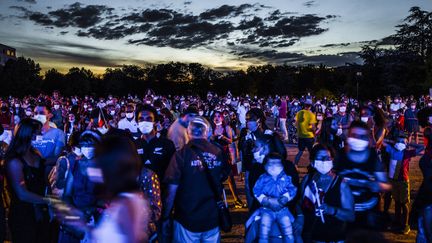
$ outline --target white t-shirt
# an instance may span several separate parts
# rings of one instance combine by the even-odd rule
[[[132,133],[137,133],[138,129],[138,125],[134,118],[130,121],[126,118],[122,118],[118,123],[118,128],[122,130],[128,130]]]

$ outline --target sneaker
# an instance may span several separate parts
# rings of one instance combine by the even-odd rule
[[[402,231],[401,233],[405,235],[409,234],[410,230],[410,226],[408,225],[406,225]]]
[[[237,209],[245,208],[248,206],[245,204],[240,200],[236,200],[234,203],[234,207]]]

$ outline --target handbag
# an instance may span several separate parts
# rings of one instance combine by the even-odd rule
[[[202,162],[203,166],[205,169],[206,176],[212,191],[215,199],[218,212],[219,220],[219,225],[222,230],[222,231],[227,232],[226,233],[231,231],[232,227],[232,221],[230,213],[227,206],[226,199],[227,198],[222,199],[220,195],[220,192],[218,192],[217,187],[211,175],[207,164],[203,158],[202,157],[200,153],[197,153],[197,155]]]

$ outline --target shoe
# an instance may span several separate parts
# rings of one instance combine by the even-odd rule
[[[410,230],[410,226],[408,225],[406,225],[402,231],[401,233],[404,235],[405,235],[409,234]]]
[[[234,203],[234,207],[237,209],[245,208],[248,206],[245,204],[240,200],[236,200]]]

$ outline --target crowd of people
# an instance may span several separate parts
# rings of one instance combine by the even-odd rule
[[[0,174],[0,243],[8,239],[14,243],[137,242],[221,242],[221,230],[229,231],[232,225],[229,213],[230,208],[247,209],[249,217],[245,224],[245,242],[369,242],[375,231],[388,230],[407,235],[413,222],[418,226],[417,242],[432,242],[432,126],[432,100],[429,96],[415,97],[389,97],[361,102],[351,97],[343,96],[336,98],[316,97],[309,93],[301,97],[281,96],[265,97],[235,96],[230,93],[220,96],[210,92],[203,98],[196,95],[158,95],[149,90],[144,96],[64,97],[58,92],[48,95],[0,98],[0,155],[2,159]],[[424,179],[412,207],[410,201],[409,167],[412,158],[421,155],[419,164]],[[306,175],[300,179],[301,159],[306,148],[309,152]],[[297,145],[298,152],[293,161],[288,161],[287,146]],[[245,197],[239,194],[236,186],[240,179],[244,181]],[[232,206],[227,204],[224,184],[234,199]],[[394,201],[394,215],[388,211]],[[420,130],[424,135],[421,142],[419,138]]]

